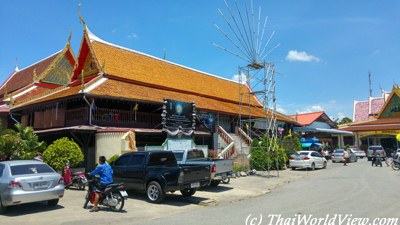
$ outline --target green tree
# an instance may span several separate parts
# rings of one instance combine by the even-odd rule
[[[251,158],[251,162],[252,168],[257,170],[278,169],[284,169],[287,159],[286,153],[283,148],[280,148],[278,142],[270,143],[271,139],[270,139],[265,136],[254,140],[252,145]]]
[[[293,149],[291,150],[297,151],[302,150],[302,148],[300,140],[298,137],[298,135],[295,131],[295,133],[290,133],[284,137],[284,140],[291,140],[293,144]]]
[[[66,137],[54,141],[50,146],[49,144],[48,148],[43,152],[43,160],[56,170],[61,171],[65,166],[68,159],[71,166],[76,166],[80,163],[83,162],[84,158],[83,154],[78,144],[72,140],[70,140]]]
[[[33,159],[37,152],[43,152],[46,147],[46,142],[40,142],[38,137],[33,131],[33,127],[24,127],[20,124],[15,124],[15,129],[7,129],[3,131],[0,140],[0,154],[10,157],[12,159]]]
[[[341,124],[345,124],[352,123],[352,120],[351,119],[347,117],[343,117],[341,121],[337,123],[340,125]]]

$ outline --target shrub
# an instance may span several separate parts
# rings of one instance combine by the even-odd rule
[[[43,153],[43,160],[56,170],[61,171],[66,165],[67,160],[69,160],[70,166],[74,167],[78,165],[79,163],[83,162],[84,158],[83,154],[80,148],[77,143],[76,144],[73,140],[69,140],[66,136],[53,142]]]
[[[279,147],[277,142],[273,143],[269,143],[271,140],[265,137],[253,140],[251,155],[251,163],[252,169],[260,170],[279,169],[284,169],[286,164],[287,158],[286,154],[283,148]]]
[[[33,159],[37,152],[42,152],[46,147],[46,142],[39,142],[39,139],[37,135],[33,133],[33,127],[24,127],[20,124],[15,124],[14,129],[9,129],[2,131],[0,138],[0,155],[5,156],[12,159]]]

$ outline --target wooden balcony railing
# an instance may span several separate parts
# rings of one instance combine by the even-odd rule
[[[103,108],[97,108],[92,113],[92,119],[91,123],[96,125],[103,126],[112,126],[131,127],[150,128],[154,128],[161,123],[161,115],[156,113],[138,112],[133,111]],[[66,111],[66,115],[65,120],[66,126],[85,124],[89,124],[89,111],[88,107],[81,107],[83,108],[71,109]]]

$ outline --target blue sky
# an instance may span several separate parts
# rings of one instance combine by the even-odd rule
[[[383,1],[379,0],[352,1],[338,0],[334,1],[312,0],[253,0],[256,13],[261,5],[261,19],[268,17],[266,32],[268,36],[275,32],[268,49],[280,44],[265,60],[274,63],[277,72],[276,85],[277,108],[286,115],[324,110],[331,118],[352,117],[353,100],[367,100],[369,96],[368,71],[371,71],[373,96],[379,96],[381,88],[389,92],[393,85],[400,83],[400,1],[390,0]],[[161,58],[166,50],[166,59],[172,62],[230,79],[237,75],[239,66],[245,66],[246,62],[216,47],[211,43],[216,43],[231,50],[236,48],[215,28],[214,23],[226,31],[230,31],[218,9],[228,16],[228,12],[223,0],[192,0],[100,1],[74,0],[56,1],[0,0],[0,84],[4,81],[14,69],[16,61],[20,69],[24,68],[54,53],[63,48],[72,30],[72,48],[77,55],[82,35],[82,25],[79,21],[77,4],[81,3],[81,13],[91,31],[103,40]],[[228,4],[235,9],[233,0],[227,0]]]

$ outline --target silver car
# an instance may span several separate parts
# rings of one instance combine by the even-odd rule
[[[0,213],[5,213],[7,206],[16,205],[33,202],[46,201],[48,205],[53,206],[57,205],[59,200],[64,194],[64,182],[60,174],[54,171],[50,166],[43,162],[34,160],[17,160],[13,161],[0,161]]]
[[[332,154],[332,161],[333,163],[338,162],[344,162],[343,154],[344,150],[345,149],[336,149]],[[348,151],[349,158],[349,162],[356,162],[358,161],[357,156],[356,154],[350,151]]]

